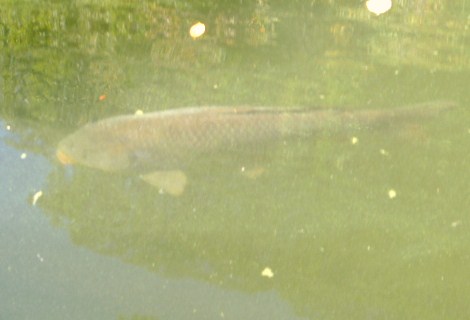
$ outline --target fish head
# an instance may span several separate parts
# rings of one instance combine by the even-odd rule
[[[76,164],[106,171],[114,171],[123,170],[129,167],[129,156],[123,143],[117,136],[104,132],[99,128],[92,126],[86,126],[69,135],[59,142],[56,152],[56,156],[61,164],[65,165],[70,164]]]

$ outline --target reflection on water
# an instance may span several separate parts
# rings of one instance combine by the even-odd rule
[[[9,319],[43,318],[52,319],[79,319],[88,318],[113,319],[127,317],[137,318],[141,315],[171,314],[172,318],[181,319],[198,317],[207,318],[218,318],[221,314],[234,315],[241,318],[272,319],[279,316],[286,319],[297,319],[289,305],[274,291],[264,291],[253,293],[238,292],[195,279],[184,277],[167,277],[163,272],[148,271],[139,264],[124,264],[121,259],[108,259],[110,252],[99,247],[102,239],[94,238],[92,245],[83,239],[91,236],[83,222],[87,219],[86,215],[78,217],[79,221],[69,220],[61,214],[45,216],[40,208],[47,211],[48,202],[54,199],[54,187],[47,187],[51,165],[42,157],[30,152],[25,159],[21,159],[21,152],[7,144],[15,136],[16,126],[4,131],[5,124],[0,121],[0,149],[2,153],[0,171],[3,183],[0,189],[0,197],[4,210],[0,212],[0,238],[2,245],[2,258],[0,262],[0,280],[2,287],[0,294],[1,315]],[[40,186],[44,187],[45,198],[37,199],[37,208],[32,205],[33,192]],[[60,212],[68,212],[67,207],[73,206],[72,199],[62,201]],[[101,232],[107,233],[116,220],[106,227],[101,226]],[[70,182],[70,176],[61,171],[62,179]],[[102,213],[91,210],[90,214],[103,217]],[[123,238],[129,233],[116,230]],[[96,194],[84,201],[95,201]],[[107,248],[113,247],[113,243],[109,242]],[[63,184],[60,189],[67,188],[67,184]]]
[[[9,290],[0,292],[9,319],[22,319],[52,312],[51,318],[152,319],[223,318],[289,319],[464,318],[468,315],[466,276],[470,261],[467,211],[470,206],[468,169],[469,121],[467,19],[464,0],[450,3],[431,1],[404,1],[378,16],[368,12],[364,3],[246,1],[242,3],[196,1],[190,5],[143,1],[129,5],[111,4],[6,4],[0,20],[0,114],[11,126],[11,132],[0,131],[0,174],[8,186],[0,192],[0,201],[7,204],[9,213],[0,212],[3,249],[0,275]],[[188,168],[186,191],[179,197],[167,196],[129,172],[111,173],[84,167],[63,168],[54,157],[58,141],[87,123],[140,109],[147,112],[190,106],[311,106],[340,107],[350,113],[361,109],[390,110],[395,106],[440,99],[458,100],[460,108],[433,119],[384,128],[337,133],[325,130],[303,141],[287,141],[271,149],[254,163],[238,157],[214,158]],[[188,30],[200,20],[206,26],[204,35],[193,40]],[[32,207],[33,195],[40,190],[44,193]]]

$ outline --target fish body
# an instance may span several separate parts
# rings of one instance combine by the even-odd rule
[[[57,154],[61,162],[76,163],[108,171],[145,168],[151,166],[161,169],[170,169],[175,166],[181,167],[199,157],[217,152],[231,153],[258,146],[285,138],[302,135],[307,136],[323,127],[334,125],[332,121],[338,117],[337,111],[329,110],[318,111],[313,113],[306,110],[283,110],[261,107],[256,108],[205,107],[201,108],[187,108],[137,115],[118,116],[87,125],[67,137],[59,143]]]
[[[256,150],[270,143],[298,137],[310,137],[321,131],[337,131],[367,128],[375,126],[391,125],[402,120],[427,118],[453,106],[452,102],[424,104],[393,109],[381,110],[368,109],[364,110],[313,109],[284,109],[268,107],[212,107],[184,108],[138,115],[117,116],[86,125],[62,140],[57,147],[57,156],[61,163],[75,163],[107,171],[134,170],[138,172],[147,172],[155,170],[168,170],[183,169],[194,161],[211,154],[223,153],[231,155],[247,149]]]

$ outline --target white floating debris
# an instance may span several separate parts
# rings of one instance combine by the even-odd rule
[[[358,138],[356,137],[352,137],[351,139],[351,143],[354,145],[358,143]]]
[[[199,22],[198,22],[192,26],[191,27],[189,32],[191,37],[194,39],[195,39],[201,36],[205,33],[205,26],[203,23]]]
[[[390,199],[391,199],[395,198],[397,194],[395,190],[394,189],[390,189],[388,192],[388,195]]]
[[[384,149],[380,149],[380,154],[386,156],[390,155],[389,154],[389,152],[388,151]]]
[[[274,274],[271,268],[267,267],[262,270],[261,275],[264,277],[271,278],[275,275]]]
[[[144,113],[141,109],[137,109],[139,110],[136,110],[134,114],[139,116],[144,114]]]
[[[369,11],[377,15],[383,14],[384,13],[390,10],[392,6],[392,1],[390,0],[369,0],[366,2],[366,6]]]
[[[44,261],[44,259],[38,252],[37,255],[36,255],[39,261],[42,262]]]
[[[20,156],[21,159],[26,159],[27,158],[27,154],[26,153],[22,153]]]
[[[462,222],[461,220],[457,220],[453,222],[452,221],[451,225],[454,229],[455,228],[463,223]]]
[[[10,125],[6,125],[6,130],[9,131],[11,130],[11,126]]]
[[[32,205],[35,206],[37,201],[38,201],[38,200],[43,194],[43,192],[41,191],[36,192],[33,196],[32,201]]]

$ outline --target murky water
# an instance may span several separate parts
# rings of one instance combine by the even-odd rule
[[[0,86],[0,169],[2,180],[0,191],[0,319],[348,319],[466,318],[470,313],[466,298],[470,293],[465,281],[470,265],[469,245],[470,171],[469,49],[463,30],[469,29],[464,0],[445,5],[438,1],[403,1],[379,17],[369,12],[363,4],[346,4],[322,1],[286,4],[262,1],[246,3],[170,3],[162,1],[128,5],[83,3],[46,5],[5,3],[0,12]],[[62,166],[55,157],[56,145],[63,137],[89,122],[115,115],[193,106],[260,106],[388,109],[423,101],[454,100],[460,106],[435,118],[394,123],[385,128],[357,128],[340,132],[323,131],[311,137],[279,144],[255,159],[238,156],[221,159],[214,156],[187,169],[188,185],[181,196],[170,196],[131,173],[110,173],[80,166]],[[188,31],[198,21],[205,23],[206,34],[193,40]],[[255,175],[245,174],[255,167]]]

